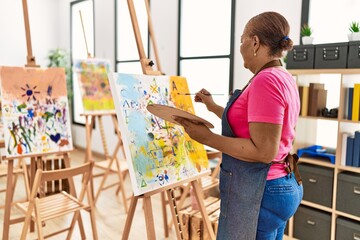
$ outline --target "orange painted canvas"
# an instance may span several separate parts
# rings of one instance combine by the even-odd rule
[[[51,68],[47,69],[15,67],[0,67],[1,93],[2,102],[1,100],[4,131],[4,137],[6,152],[6,156],[22,156],[63,151],[73,150],[69,111],[66,84],[65,70],[61,68]]]
[[[191,97],[187,95],[179,95],[178,92],[189,92],[186,79],[182,77],[172,76],[154,76],[113,73],[110,78],[110,84],[114,98],[115,106],[120,128],[122,135],[126,156],[128,162],[133,190],[135,195],[141,194],[164,187],[171,184],[194,177],[202,173],[209,172],[209,165],[205,149],[203,145],[193,140],[189,137],[181,126],[166,121],[148,112],[146,108],[148,104],[160,104],[175,107],[191,113],[194,113]]]
[[[114,111],[114,104],[109,84],[108,75],[110,64],[109,60],[90,58],[88,59],[74,60],[73,70],[74,74],[74,80],[78,82],[78,85],[80,89],[84,111],[89,112],[99,112]]]

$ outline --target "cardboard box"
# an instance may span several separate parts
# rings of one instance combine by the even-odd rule
[[[190,221],[193,216],[197,213],[202,214],[196,209],[194,210],[191,205],[179,211],[179,218],[180,216],[182,226],[184,239],[190,239],[190,234],[191,230]],[[207,207],[212,204],[218,201],[219,201],[219,199],[214,197],[209,197],[205,199],[204,198],[204,203],[205,207]]]
[[[336,239],[360,239],[360,222],[353,220],[341,217],[339,219],[339,216],[336,220]]]
[[[360,41],[356,41],[354,42],[349,42],[349,49],[347,67],[350,68],[360,68]]]
[[[315,50],[315,64],[314,68],[316,69],[341,68],[346,68],[347,66],[348,52],[348,41],[343,43],[322,44],[316,45]]]
[[[314,67],[315,51],[315,46],[313,45],[296,45],[298,46],[294,46],[292,50],[288,52],[286,63],[287,70],[288,69],[313,69]]]
[[[304,240],[323,239],[330,239],[331,231],[331,214],[327,212],[321,211],[320,210],[300,205],[297,211],[294,216],[294,237],[298,239]]]
[[[195,240],[210,239],[209,236],[208,231],[207,231],[203,221],[202,215],[200,211],[199,211],[191,217],[190,222],[190,238],[191,240]],[[208,216],[209,216],[216,211],[220,209],[220,200],[217,200],[217,201],[206,207],[206,212]]]
[[[347,172],[345,171],[338,174],[337,194],[336,209],[342,212],[350,214],[355,216],[360,217],[360,173]]]
[[[303,181],[304,194],[303,198],[304,200],[319,204],[331,208],[332,206],[333,184],[333,180],[334,170],[330,168],[319,166],[303,163],[298,165],[300,173],[302,177]]]

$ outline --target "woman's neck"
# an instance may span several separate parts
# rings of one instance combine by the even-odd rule
[[[272,61],[277,60],[279,61],[279,58],[277,57],[270,57],[266,56],[268,57],[264,57],[257,59],[256,64],[252,72],[255,74],[259,72],[266,64]]]

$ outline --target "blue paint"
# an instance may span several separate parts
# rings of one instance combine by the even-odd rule
[[[124,86],[124,88],[121,92],[122,97],[127,98],[127,99],[136,101],[141,97],[142,93],[139,92],[134,89],[134,85],[135,86],[138,84],[139,80],[130,75],[126,74],[122,74],[120,73],[117,78],[116,83],[118,85]]]
[[[28,118],[29,116],[32,120],[34,116],[34,110],[32,109],[28,109]]]
[[[47,89],[47,95],[50,96],[52,95],[52,92],[53,88],[50,84]]]

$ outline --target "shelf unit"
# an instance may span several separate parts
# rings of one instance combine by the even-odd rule
[[[300,204],[327,212],[331,214],[331,240],[335,240],[336,232],[336,218],[340,216],[360,222],[360,217],[339,211],[336,208],[337,188],[338,174],[343,171],[347,171],[356,173],[360,173],[360,168],[341,165],[342,137],[341,138],[342,125],[354,125],[351,127],[360,130],[360,121],[353,121],[345,119],[346,103],[346,99],[345,76],[350,75],[358,75],[357,83],[360,83],[360,69],[290,69],[289,72],[296,78],[298,85],[302,85],[299,81],[299,77],[306,75],[334,74],[338,74],[340,79],[338,118],[330,118],[306,116],[304,117],[300,116],[301,121],[306,121],[310,120],[315,121],[335,121],[335,126],[337,122],[336,156],[335,160],[335,164],[318,160],[313,158],[300,158],[300,162],[306,163],[333,169],[334,170],[333,183],[333,189],[332,204],[331,208],[307,201],[303,200]],[[296,239],[293,237],[294,223],[293,217],[291,218],[289,222],[288,234],[287,239]],[[300,147],[304,147],[306,145],[318,144],[315,142],[305,142],[298,144],[296,143],[297,139],[295,139],[294,152]],[[326,87],[326,81],[324,82]]]

